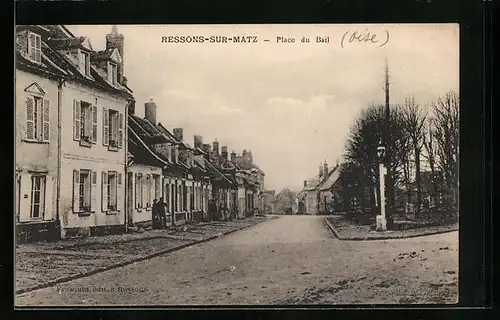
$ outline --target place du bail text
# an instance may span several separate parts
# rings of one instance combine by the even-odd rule
[[[304,36],[300,37],[286,36],[278,35],[273,37],[261,38],[257,35],[226,36],[218,35],[204,36],[200,35],[188,36],[161,36],[161,42],[164,43],[176,44],[203,43],[232,43],[245,44],[267,42],[272,42],[280,44],[311,43],[322,43],[327,44],[335,42],[339,43],[342,48],[349,44],[360,43],[373,44],[380,48],[389,42],[389,34],[386,30],[383,37],[366,29],[363,31],[346,31],[339,40],[334,40],[331,36],[320,35],[313,37],[308,37]]]

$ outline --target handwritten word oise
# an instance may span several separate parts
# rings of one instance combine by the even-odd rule
[[[374,44],[378,44],[377,48],[378,47],[382,47],[386,45],[389,41],[390,35],[389,37],[389,32],[385,29],[386,38],[384,42],[378,41],[380,40],[375,33],[371,33],[366,28],[364,32],[357,31],[353,31],[355,32],[349,31],[345,32],[341,40],[341,47],[344,48],[345,44],[349,44],[353,43],[357,44],[362,43]]]

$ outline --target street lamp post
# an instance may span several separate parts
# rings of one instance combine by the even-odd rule
[[[387,230],[387,224],[385,208],[385,181],[386,169],[384,165],[385,147],[381,145],[377,149],[377,154],[379,161],[379,172],[380,194],[379,198],[380,210],[380,214],[376,218],[376,231],[383,231]]]

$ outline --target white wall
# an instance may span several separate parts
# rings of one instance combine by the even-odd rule
[[[126,179],[125,173],[126,155],[126,135],[127,121],[126,110],[127,102],[125,98],[116,96],[74,83],[66,83],[63,89],[62,110],[62,126],[61,130],[62,140],[61,195],[61,224],[63,228],[120,225],[124,225],[126,205],[125,189]],[[88,169],[97,172],[97,210],[87,217],[82,217],[73,212],[73,169]],[[85,101],[97,106],[97,143],[88,148],[80,145],[79,141],[73,140],[73,103],[74,99]],[[103,107],[114,109],[124,114],[124,138],[123,147],[117,151],[109,151],[107,146],[103,146]],[[118,198],[120,202],[121,210],[115,214],[109,214],[102,211],[101,199],[102,191],[102,171],[115,171],[122,174],[122,186],[118,191]]]
[[[16,182],[16,210],[19,215],[21,222],[27,222],[31,220],[30,216],[31,200],[31,172],[37,172],[46,174],[44,221],[54,220],[56,216],[57,169],[58,131],[57,126],[58,108],[58,90],[56,81],[41,77],[35,74],[25,72],[16,69],[16,76],[15,80],[16,94],[15,113],[16,111],[15,132],[15,160],[21,182],[19,191],[18,186]],[[33,95],[25,90],[34,83],[38,84],[45,94],[39,96],[48,100],[50,104],[49,119],[50,127],[49,142],[26,142],[27,110],[26,103],[27,97]],[[32,88],[36,91],[35,87],[30,87]]]

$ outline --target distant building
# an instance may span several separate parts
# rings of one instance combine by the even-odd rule
[[[299,202],[298,212],[302,214],[314,215],[319,214],[326,214],[334,211],[335,203],[340,200],[334,189],[335,184],[339,178],[339,165],[330,168],[326,162],[320,165],[319,168],[318,175],[304,181],[303,188],[297,197]]]
[[[294,213],[295,201],[297,197],[296,193],[293,191],[287,188],[286,188],[281,191],[275,196],[275,203],[276,213],[281,214],[292,214]]]

